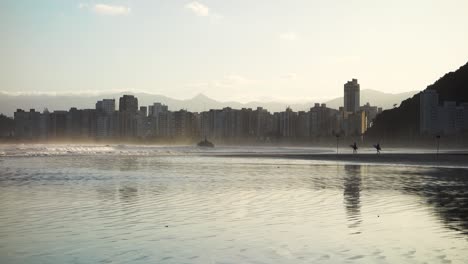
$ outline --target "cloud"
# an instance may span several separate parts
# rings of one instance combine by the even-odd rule
[[[289,41],[294,41],[298,39],[298,35],[294,32],[284,32],[286,33],[282,33],[279,35],[280,39],[281,39]]]
[[[79,9],[85,9],[89,8],[89,5],[85,3],[79,3],[78,6]]]
[[[194,1],[185,5],[185,8],[190,10],[195,14],[198,16],[205,16],[205,17],[210,15],[210,9],[206,6],[196,1]]]
[[[221,16],[221,15],[211,12],[210,8],[205,5],[201,3],[196,1],[191,1],[193,2],[188,3],[184,6],[185,8],[191,11],[196,15],[202,17],[209,17],[214,20],[218,20],[224,17]]]
[[[116,16],[123,15],[127,15],[132,11],[129,7],[118,5],[95,4],[92,5],[85,3],[79,3],[78,8],[82,9],[86,9],[91,11],[97,14],[102,15]]]
[[[103,15],[127,15],[129,14],[131,10],[129,7],[121,6],[117,6],[101,4],[96,4],[95,6],[94,4],[93,10],[95,13]]]

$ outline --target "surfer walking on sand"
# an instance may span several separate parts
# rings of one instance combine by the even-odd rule
[[[377,145],[373,145],[377,152],[377,154],[380,154],[381,148],[380,143],[375,144]]]
[[[355,143],[349,146],[353,149],[353,154],[357,154],[357,151],[358,147],[356,143],[357,142],[353,142]]]

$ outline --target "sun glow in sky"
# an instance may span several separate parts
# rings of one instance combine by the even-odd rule
[[[0,2],[0,91],[15,92],[48,92],[107,91],[113,90],[142,91],[179,98],[188,98],[200,93],[222,101],[237,100],[243,102],[262,99],[296,100],[340,97],[345,81],[358,77],[362,89],[372,89],[394,93],[423,89],[447,72],[455,70],[468,61],[468,0],[431,1],[427,0],[402,0],[386,1],[364,0],[347,1],[327,0],[320,1],[304,0],[239,0],[235,1],[203,0],[198,1],[160,0],[134,1],[128,0],[106,1],[6,0]]]

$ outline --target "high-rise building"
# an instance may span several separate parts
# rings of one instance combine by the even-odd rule
[[[192,113],[185,110],[181,110],[173,112],[174,118],[174,131],[173,136],[178,137],[188,137],[192,136],[193,128],[194,128],[193,115]]]
[[[119,100],[119,111],[121,112],[136,113],[138,110],[138,99],[132,95],[123,95]]]
[[[457,133],[459,133],[468,132],[468,103],[462,103],[457,107],[456,120],[456,127]]]
[[[352,79],[352,81],[348,81],[344,86],[344,110],[347,112],[352,112],[354,113],[359,111],[360,105],[360,86],[357,79]]]
[[[121,137],[134,137],[138,135],[137,126],[138,104],[138,99],[132,95],[123,95],[119,100],[119,133]]]
[[[456,133],[457,109],[456,102],[454,101],[444,101],[443,106],[439,106],[437,115],[438,117],[438,124],[439,128],[444,135],[452,135]]]
[[[270,118],[271,116],[269,112],[261,107],[257,107],[257,108],[254,112],[254,118],[255,120],[254,124],[255,136],[259,139],[266,139],[268,133],[269,135],[274,129],[272,126],[273,121]]]
[[[148,108],[149,112],[148,111],[148,116],[152,116],[156,117],[160,114],[158,113],[167,112],[168,110],[168,106],[160,103],[154,103],[154,104],[149,106]]]
[[[140,115],[146,118],[148,116],[147,112],[148,114],[148,108],[145,106],[141,106],[139,111],[139,115]]]
[[[382,108],[380,108],[376,106],[371,106],[369,102],[366,103],[366,104],[360,107],[360,110],[366,112],[367,120],[367,128],[369,128],[371,127],[376,116],[382,112]]]
[[[367,119],[366,112],[364,111],[360,111],[355,113],[354,113],[347,116],[347,119],[345,119],[346,125],[346,129],[345,131],[346,135],[356,136],[360,136],[364,134],[366,132],[367,128]]]
[[[104,99],[102,100],[97,102],[96,105],[96,109],[98,113],[104,113],[108,115],[112,114],[115,110],[115,99]]]
[[[439,100],[438,93],[434,90],[426,90],[420,93],[420,133],[425,134],[434,134],[438,133],[438,110]]]
[[[114,112],[115,112],[115,99],[104,99],[102,100],[97,102],[96,105],[96,115],[97,113],[96,120],[96,136],[97,138],[101,138],[110,137],[112,134],[111,128],[111,124]]]
[[[82,121],[81,114],[82,111],[77,109],[76,107],[72,107],[67,113],[66,118],[66,135],[67,137],[76,138],[81,136],[81,130],[82,126],[81,119]]]
[[[310,112],[300,111],[298,112],[297,123],[297,133],[296,135],[301,138],[306,138],[310,136]]]
[[[21,109],[16,109],[18,110],[14,113],[15,129],[15,136],[22,138],[36,138],[40,136],[39,132],[40,122],[40,116],[41,116],[40,112],[36,112],[35,109],[30,109],[30,112],[27,112]]]
[[[314,103],[314,107],[310,108],[309,114],[310,122],[309,128],[310,130],[310,135],[315,137],[318,136],[324,136],[333,134],[333,132],[338,130],[335,124],[336,117],[338,113],[338,111],[334,109],[329,108],[324,104]]]
[[[95,109],[82,109],[81,112],[81,133],[82,137],[87,138],[95,138],[96,136],[97,126],[97,114]]]
[[[462,103],[457,106],[456,101],[447,101],[439,102],[439,97],[437,91],[429,89],[424,91],[419,94],[420,98],[420,110],[419,114],[420,118],[420,134],[427,135],[453,135],[465,133],[468,129],[468,103]]]
[[[50,130],[51,134],[50,135],[55,138],[64,138],[66,135],[66,127],[67,115],[68,111],[62,111],[56,110],[50,114]]]
[[[149,127],[150,131],[149,134],[153,136],[157,136],[160,135],[160,131],[162,133],[161,127],[161,123],[162,121],[158,118],[161,116],[167,116],[168,108],[168,106],[160,103],[153,103],[153,105],[149,105],[148,107],[148,111]]]
[[[239,122],[237,126],[239,127],[239,136],[244,137],[244,138],[251,137],[255,135],[255,129],[256,127],[254,123],[254,113],[251,108],[243,108],[240,110],[239,117]]]
[[[287,106],[286,111],[282,112],[280,112],[279,119],[279,136],[289,138],[297,136],[296,135],[296,128],[297,116],[297,112],[293,112],[291,108]]]

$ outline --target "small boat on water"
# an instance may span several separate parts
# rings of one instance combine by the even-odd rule
[[[205,147],[214,148],[214,144],[206,139],[206,136],[205,139],[201,141],[196,145],[200,147]]]

